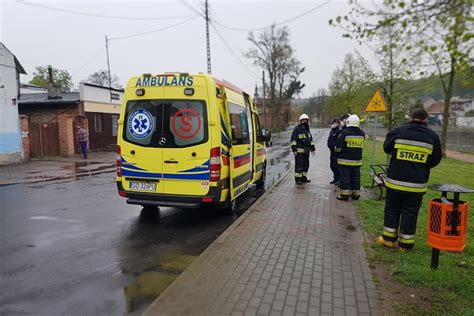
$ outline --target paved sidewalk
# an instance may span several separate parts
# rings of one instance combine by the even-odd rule
[[[258,201],[230,227],[145,311],[145,315],[373,315],[382,315],[372,276],[364,250],[364,235],[356,218],[354,202],[343,202],[336,199],[337,192],[330,183],[329,154],[325,144],[327,129],[317,143],[317,156],[311,158],[309,177],[313,182],[297,188],[291,174]]]
[[[33,159],[27,162],[16,164],[0,166],[0,186],[22,183],[32,183],[62,179],[77,176],[86,176],[115,170],[116,156],[115,152],[93,152],[88,154],[88,160],[83,160],[81,155],[76,155],[69,157],[53,156],[55,157],[46,157],[43,159]]]

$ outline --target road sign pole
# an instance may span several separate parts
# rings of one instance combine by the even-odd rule
[[[385,101],[380,90],[380,89],[375,91],[375,92],[367,104],[365,110],[366,113],[374,113],[375,117],[374,127],[372,132],[373,134],[373,141],[371,161],[371,165],[373,165],[375,161],[376,149],[376,140],[377,134],[378,116],[380,112],[387,112],[387,107]]]
[[[378,121],[378,113],[375,113],[375,121],[373,129],[373,138],[372,151],[371,164],[372,166],[375,162],[376,150],[376,143],[377,133],[376,133]]]

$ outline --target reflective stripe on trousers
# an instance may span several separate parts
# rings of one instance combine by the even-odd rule
[[[427,190],[427,183],[418,183],[408,182],[391,179],[387,177],[385,177],[385,183],[386,187],[396,190],[400,191],[418,193],[425,193]]]
[[[362,166],[363,163],[362,160],[354,160],[342,159],[338,158],[337,161],[339,165],[348,166]]]

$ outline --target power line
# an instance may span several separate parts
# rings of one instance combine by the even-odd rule
[[[239,62],[245,69],[247,71],[251,74],[257,78],[259,78],[261,77],[257,74],[247,66],[235,52],[232,48],[220,33],[217,29],[214,24],[211,23],[211,25],[217,34],[218,36],[229,50],[232,54]]]
[[[273,26],[277,26],[287,24],[298,19],[307,15],[321,8],[330,3],[330,0],[329,0],[312,8],[311,9],[291,18],[278,22],[272,24],[264,27],[252,28],[238,28],[225,25],[215,19],[213,19],[214,22],[222,27],[232,30],[237,31],[246,31],[244,32],[253,31],[263,30],[269,28]]]
[[[194,16],[190,18],[185,20],[178,23],[173,24],[162,28],[152,30],[144,32],[132,34],[124,36],[117,37],[108,39],[109,41],[120,40],[135,37],[141,36],[149,34],[154,33],[172,28],[186,23],[197,18],[199,16]]]
[[[133,17],[121,16],[105,15],[85,12],[81,11],[77,11],[57,8],[41,4],[33,3],[28,2],[23,0],[15,0],[19,4],[25,5],[56,11],[63,12],[73,14],[93,17],[104,18],[114,19],[129,20],[160,20],[179,19],[191,17],[189,15],[185,16],[181,16],[159,17]]]
[[[102,53],[105,48],[105,45],[104,45],[96,52],[85,62],[79,67],[78,66],[78,70],[74,72],[71,76],[72,77],[73,77],[81,72],[85,66],[86,66],[96,58],[101,53]]]
[[[187,7],[194,12],[204,18],[205,18],[205,14],[202,12],[201,12],[188,3],[184,0],[180,0],[180,3]]]

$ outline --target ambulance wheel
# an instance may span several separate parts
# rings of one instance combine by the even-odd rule
[[[156,220],[160,218],[160,211],[159,207],[155,206],[143,205],[141,206],[143,207],[140,213],[140,218],[145,220],[149,220],[151,219]]]
[[[265,186],[266,178],[266,163],[263,168],[261,176],[259,180],[257,180],[256,185],[259,188],[261,188]]]
[[[232,215],[236,213],[237,209],[237,199],[232,200],[232,202],[230,199],[225,202],[224,203],[223,208],[222,208],[225,214]]]

